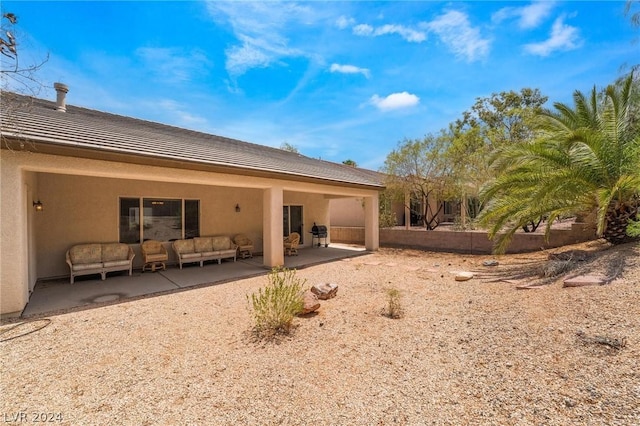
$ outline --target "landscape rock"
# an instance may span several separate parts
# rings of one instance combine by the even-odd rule
[[[333,283],[322,283],[320,284],[316,284],[311,287],[311,292],[318,296],[316,297],[321,300],[325,300],[330,299],[336,296],[338,289],[338,285]]]
[[[497,260],[493,259],[489,260],[486,260],[482,262],[483,266],[487,266],[490,267],[494,266],[498,266],[499,262]]]
[[[474,277],[474,273],[472,272],[461,271],[456,274],[455,279],[457,281],[466,281],[471,279]]]
[[[308,314],[316,311],[319,309],[320,305],[317,295],[310,291],[306,291],[303,297],[303,309],[300,315]]]
[[[526,284],[516,285],[516,289],[521,290],[537,289],[541,289],[543,287],[539,285],[536,285]]]
[[[592,275],[582,275],[580,276],[574,277],[563,281],[563,287],[577,287],[595,285],[601,285],[605,284],[605,280],[601,277]]]

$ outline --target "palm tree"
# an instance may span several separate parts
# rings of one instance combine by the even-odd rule
[[[538,138],[530,142],[509,146],[496,153],[491,163],[498,175],[480,192],[486,206],[480,219],[490,226],[489,235],[492,239],[498,235],[495,251],[504,251],[516,230],[530,221],[543,216],[547,218],[546,237],[554,220],[567,215],[594,212],[598,235],[615,244],[629,241],[631,237],[626,233],[629,222],[638,216],[640,201],[640,134],[631,117],[633,77],[631,73],[621,86],[609,85],[600,97],[594,87],[589,98],[579,91],[574,92],[574,108],[561,103],[554,103],[555,111],[546,110],[538,114],[536,125]]]

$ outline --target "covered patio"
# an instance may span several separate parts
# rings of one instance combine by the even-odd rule
[[[165,271],[143,272],[138,268],[131,277],[126,273],[110,273],[104,282],[97,274],[77,278],[75,284],[70,284],[68,278],[54,280],[38,281],[22,314],[22,318],[59,314],[69,310],[86,309],[153,296],[191,289],[197,287],[218,284],[232,285],[233,281],[267,274],[270,270],[264,266],[262,256],[254,256],[253,258],[239,259],[235,262],[231,261],[224,261],[220,264],[207,262],[202,268],[195,264],[180,269],[176,266],[168,266]],[[323,263],[336,261],[369,253],[361,246],[342,244],[332,244],[328,247],[311,247],[299,249],[297,256],[286,256],[284,266],[289,269],[299,269]]]
[[[275,148],[121,116],[15,95],[29,106],[18,108],[8,120],[4,110],[1,133],[3,141],[0,171],[2,175],[0,244],[3,255],[0,261],[0,317],[14,317],[30,312],[39,292],[35,288],[70,273],[65,258],[66,251],[81,244],[113,243],[126,244],[134,251],[133,269],[142,268],[141,243],[148,240],[160,241],[169,252],[169,262],[178,261],[170,247],[173,241],[204,237],[234,237],[242,234],[252,241],[255,251],[262,254],[253,266],[261,271],[293,262],[285,257],[282,240],[295,232],[302,236],[299,245],[304,249],[314,242],[309,234],[313,223],[331,226],[330,201],[341,198],[357,198],[365,218],[365,249],[378,250],[378,193],[384,187],[378,174],[341,164],[324,161]],[[173,270],[159,275],[166,278],[158,292],[231,278],[219,273],[183,282],[172,277]],[[73,306],[95,301],[95,297],[114,298],[140,296],[154,291],[130,291],[131,285],[125,285],[117,294],[82,295]],[[66,296],[80,292],[76,288]]]

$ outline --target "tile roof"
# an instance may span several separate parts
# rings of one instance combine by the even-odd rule
[[[67,105],[66,112],[57,111],[55,102],[4,92],[0,95],[5,105],[9,95],[15,107],[2,109],[1,135],[8,138],[12,137],[44,144],[87,149],[98,152],[106,152],[141,156],[141,164],[145,157],[180,161],[193,164],[223,167],[243,171],[264,172],[290,179],[300,177],[315,180],[338,182],[348,185],[382,187],[382,175],[377,172],[307,157],[293,152],[157,123],[74,106]]]

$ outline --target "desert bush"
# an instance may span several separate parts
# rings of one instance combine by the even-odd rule
[[[479,226],[476,218],[471,218],[467,217],[466,224],[463,224],[462,219],[460,215],[455,215],[452,228],[455,231],[477,230]]]
[[[384,315],[390,318],[395,319],[401,318],[405,314],[401,304],[401,295],[400,291],[394,288],[391,288],[386,290],[387,296],[387,308],[383,311]]]
[[[268,284],[257,292],[247,296],[248,302],[252,310],[252,315],[254,322],[254,331],[261,337],[269,337],[278,334],[288,334],[291,330],[293,319],[303,308],[303,286],[306,281],[296,277],[296,271],[283,268],[274,268],[268,275]]]

